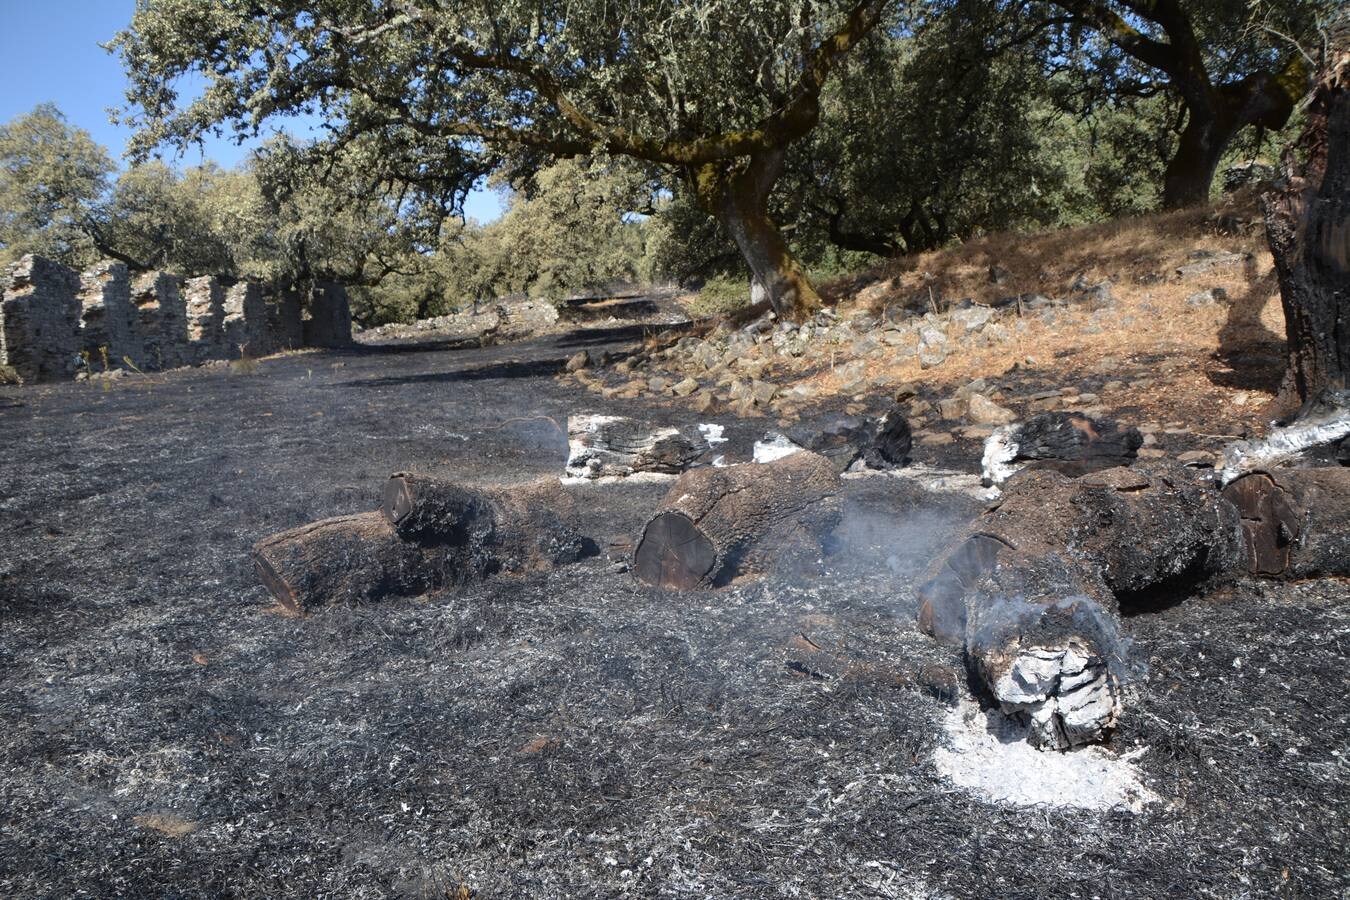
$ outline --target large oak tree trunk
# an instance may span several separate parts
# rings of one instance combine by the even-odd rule
[[[1223,113],[1207,112],[1189,113],[1176,150],[1165,171],[1164,178],[1163,209],[1172,210],[1207,202],[1218,164],[1241,125]]]
[[[775,148],[753,154],[741,170],[729,171],[712,166],[700,170],[696,177],[696,189],[703,207],[715,216],[737,245],[752,274],[751,303],[767,301],[781,318],[802,322],[821,308],[821,300],[800,262],[795,257],[768,212],[769,195],[783,168],[786,148]]]
[[[654,586],[683,590],[724,585],[741,572],[761,571],[769,566],[821,555],[821,538],[836,526],[840,517],[839,478],[832,463],[821,455],[801,450],[772,463],[753,463],[690,470],[677,479],[642,532],[634,551],[633,572],[638,579]]]
[[[1282,399],[1290,407],[1306,402],[1328,389],[1342,389],[1350,385],[1350,141],[1350,48],[1347,44],[1347,25],[1334,35],[1307,118],[1305,129],[1295,144],[1285,151],[1282,186],[1264,197],[1267,234],[1276,265],[1286,323],[1288,363]]]

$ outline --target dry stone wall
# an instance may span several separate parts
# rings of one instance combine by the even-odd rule
[[[245,281],[228,285],[212,275],[188,279],[159,271],[132,277],[124,264],[107,261],[81,274],[44,258],[28,255],[0,274],[0,372],[25,383],[71,379],[82,370],[96,372],[114,368],[161,370],[221,359],[253,357],[304,346],[341,347],[351,344],[351,315],[345,288],[335,283],[318,283],[307,299],[292,290],[269,296],[259,284]]]
[[[130,281],[127,266],[118,262],[106,262],[89,269],[80,276],[79,302],[81,307],[80,342],[86,364],[99,368],[125,367],[129,363],[140,368],[145,362],[145,351],[137,321],[136,311],[131,302]]]
[[[79,332],[80,306],[77,297],[79,278],[72,270],[29,254],[11,266],[5,276],[3,297],[0,301],[0,365],[11,367],[21,382],[68,379],[75,375],[79,362]]]

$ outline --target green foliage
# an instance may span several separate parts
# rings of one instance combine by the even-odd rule
[[[749,279],[720,276],[707,281],[698,292],[696,296],[686,307],[690,315],[697,318],[728,315],[746,307],[750,302]]]
[[[0,126],[0,263],[8,263],[27,253],[36,253],[76,267],[94,261],[97,255],[85,226],[95,204],[107,190],[107,178],[115,168],[105,149],[98,145],[87,131],[70,126],[55,105],[42,104],[29,113]]]

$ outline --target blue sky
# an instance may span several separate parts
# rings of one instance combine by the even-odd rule
[[[125,128],[110,124],[107,109],[123,103],[125,79],[118,60],[99,47],[127,24],[133,12],[136,0],[0,0],[0,122],[12,120],[42,102],[53,101],[72,124],[88,131],[118,159],[130,134]],[[202,151],[191,150],[176,161],[182,165],[195,165],[208,158],[229,167],[246,158],[253,147],[235,145],[232,141],[210,139]],[[466,205],[467,215],[488,222],[501,214],[497,194],[476,190]]]

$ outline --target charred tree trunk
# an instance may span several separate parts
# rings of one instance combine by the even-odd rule
[[[573,562],[596,551],[593,543],[584,538],[574,526],[575,510],[571,499],[554,478],[494,488],[483,488],[412,473],[396,473],[386,484],[381,513],[402,540],[443,551],[452,563],[457,580],[477,579],[496,574],[540,570]]]
[[[1350,387],[1350,101],[1350,48],[1345,25],[1334,38],[1300,138],[1284,154],[1282,187],[1264,196],[1267,235],[1276,266],[1286,322],[1288,365],[1281,399],[1291,409],[1325,390]]]
[[[573,477],[596,478],[608,476],[620,477],[642,472],[677,474],[689,468],[710,449],[707,441],[698,430],[655,426],[626,417],[595,415],[580,415],[568,417],[569,456],[566,465],[567,474]]]
[[[1155,465],[1103,471],[1071,480],[1053,471],[1027,470],[1010,481],[1001,503],[980,518],[933,569],[920,591],[919,627],[942,642],[965,646],[971,672],[1006,712],[1027,715],[1033,742],[1060,748],[1099,739],[1111,729],[1121,709],[1116,678],[1123,663],[1116,622],[1120,610],[1176,601],[1207,576],[1233,569],[1242,555],[1238,514],[1231,504],[1175,466]]]
[[[787,148],[778,147],[755,152],[741,170],[729,170],[711,164],[700,169],[695,180],[697,194],[704,208],[715,217],[735,242],[751,272],[751,303],[767,301],[781,318],[802,322],[821,308],[821,299],[768,212],[768,197],[782,170]]]
[[[800,561],[820,555],[822,537],[836,525],[840,515],[839,480],[832,463],[818,454],[800,451],[770,463],[696,469],[685,473],[673,484],[654,516],[646,524],[634,550],[633,572],[640,581],[659,587],[684,590],[724,585],[740,573],[762,571],[771,563]]]
[[[387,596],[415,596],[440,586],[446,574],[443,555],[403,541],[380,513],[369,513],[322,520],[267,537],[253,546],[252,559],[257,575],[275,599],[291,610],[304,614],[324,604],[377,600]]]
[[[1254,472],[1236,479],[1224,491],[1224,496],[1236,506],[1240,513],[1248,569],[1252,575],[1304,578],[1330,576],[1350,576],[1350,469],[1337,467]]]

